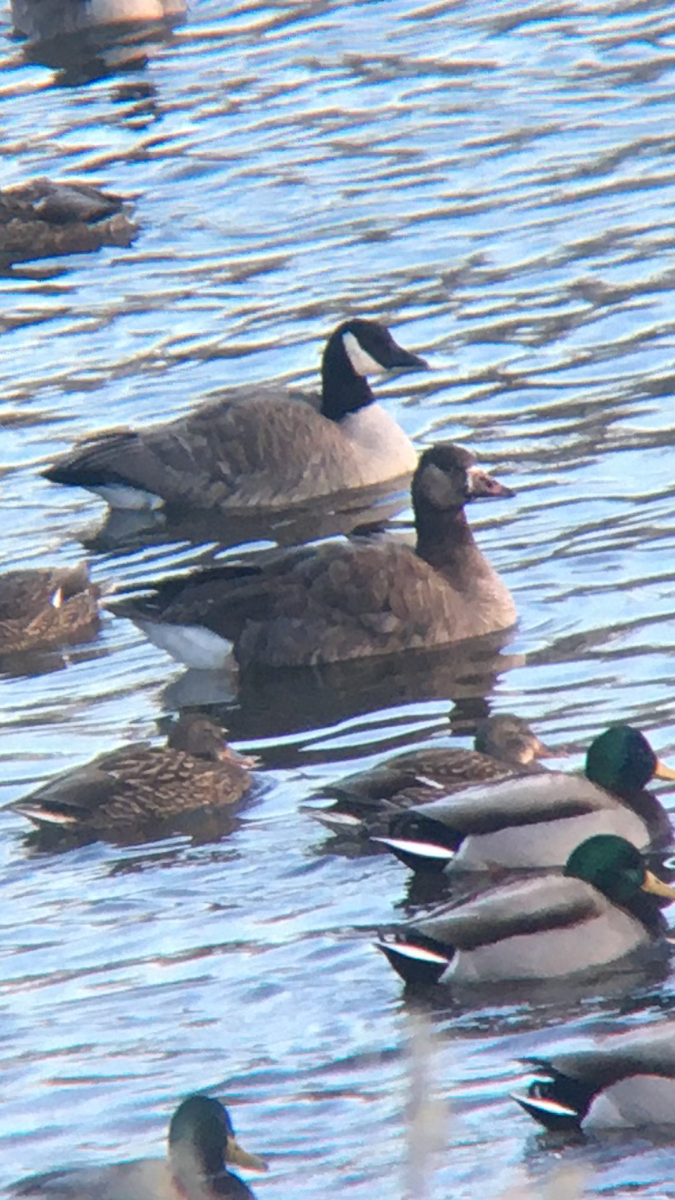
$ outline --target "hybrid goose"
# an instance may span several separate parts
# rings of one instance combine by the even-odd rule
[[[398,346],[386,328],[377,322],[355,318],[340,325],[329,338],[323,356],[320,408],[307,401],[269,393],[237,400],[223,399],[201,406],[185,417],[136,431],[126,429],[104,432],[77,444],[43,474],[52,482],[85,487],[101,495],[112,507],[137,509],[173,506],[198,510],[284,508],[347,489],[361,488],[410,474],[416,465],[416,454],[410,441],[391,416],[376,402],[366,378],[369,374],[403,368],[426,367],[425,361]]]
[[[397,972],[406,982],[441,983],[477,983],[525,980],[547,980],[596,970],[665,940],[666,924],[654,896],[675,901],[675,890],[648,871],[641,853],[624,838],[601,833],[583,842],[570,854],[563,873],[544,875],[495,887],[474,899],[459,903],[400,929],[393,939],[377,943]]]
[[[525,1093],[512,1093],[513,1098],[526,1112],[549,1130],[573,1130],[632,1129],[675,1124],[675,1020],[665,1020],[652,1027],[640,1027],[629,1032],[602,1037],[587,1049],[559,1053],[525,1060],[536,1072],[536,1079],[531,1082]]]
[[[98,249],[104,245],[128,246],[138,230],[127,214],[124,201],[118,196],[79,182],[53,182],[43,177],[26,183],[0,190],[0,259],[11,261],[85,252]]]
[[[74,644],[92,638],[98,630],[100,588],[90,581],[86,562],[73,567],[22,569],[10,571],[0,575],[0,654],[38,650]]]
[[[643,789],[654,778],[675,780],[675,771],[659,760],[641,731],[617,724],[595,738],[588,750],[584,776],[547,772],[475,786],[452,795],[414,806],[389,818],[389,836],[376,839],[387,846],[411,868],[484,870],[497,866],[512,868],[561,867],[577,844],[596,833],[615,833],[642,849],[668,845],[674,836],[667,813],[656,798]]]
[[[512,496],[513,492],[476,466],[473,454],[461,447],[442,442],[424,452],[413,478],[412,493],[417,539],[414,549],[395,538],[307,546],[274,555],[266,563],[230,564],[185,578],[161,582],[149,598],[116,603],[113,610],[132,619],[153,642],[190,667],[215,668],[225,664],[232,645],[239,666],[305,666],[443,645],[510,627],[516,619],[515,607],[507,588],[476,546],[464,513],[465,504],[475,499]]]
[[[108,1166],[56,1171],[18,1181],[12,1190],[14,1195],[40,1197],[47,1200],[138,1200],[254,1200],[253,1192],[238,1176],[229,1171],[228,1165],[232,1164],[266,1172],[267,1167],[263,1160],[242,1150],[235,1138],[231,1120],[225,1107],[215,1098],[196,1094],[183,1101],[171,1119],[168,1141],[168,1158],[135,1160]]]
[[[178,719],[170,731],[167,746],[152,746],[146,743],[136,743],[99,756],[90,763],[59,775],[10,807],[33,822],[40,829],[50,828],[102,838],[166,822],[198,809],[232,807],[251,789],[252,779],[247,767],[254,761],[239,756],[224,742],[223,729],[207,718],[198,714],[185,714]]]
[[[460,791],[478,783],[488,783],[541,770],[539,759],[557,753],[543,744],[524,720],[512,714],[503,713],[485,719],[477,725],[473,749],[426,746],[396,755],[372,768],[345,777],[322,790],[321,795],[336,797],[330,809],[311,809],[312,815],[335,832],[368,837],[390,833],[392,819],[409,808]]]

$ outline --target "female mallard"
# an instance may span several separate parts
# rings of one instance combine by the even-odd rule
[[[73,567],[13,570],[0,575],[0,655],[63,646],[91,639],[98,632],[100,588],[89,581],[87,564],[81,563]]]
[[[42,829],[57,827],[72,833],[101,837],[127,832],[166,822],[199,809],[229,807],[238,802],[252,786],[252,778],[247,768],[254,760],[239,757],[223,740],[223,729],[209,719],[199,714],[184,714],[172,726],[165,747],[136,743],[99,756],[90,763],[60,775],[10,807]]]
[[[101,495],[113,508],[155,509],[165,505],[200,510],[282,509],[342,490],[362,488],[407,475],[415,468],[416,455],[412,444],[393,418],[376,402],[366,377],[375,372],[426,366],[425,361],[399,347],[383,324],[354,318],[340,325],[329,338],[323,355],[320,409],[312,402],[266,392],[236,399],[221,399],[202,406],[186,416],[139,431],[125,430],[103,433],[76,445],[43,474],[53,482],[84,487]]]
[[[396,755],[372,768],[347,776],[322,790],[321,795],[338,797],[329,809],[312,809],[312,814],[329,828],[340,834],[371,837],[389,832],[392,818],[407,809],[480,783],[518,776],[542,769],[537,762],[540,758],[558,753],[543,744],[524,720],[512,714],[505,713],[486,718],[477,725],[474,740],[474,749],[426,746]]]
[[[507,628],[515,621],[515,608],[507,588],[476,546],[464,513],[464,506],[473,499],[512,496],[512,491],[475,466],[474,456],[462,447],[443,442],[424,451],[412,481],[412,497],[417,535],[415,548],[395,537],[305,546],[276,554],[264,563],[231,564],[160,583],[149,598],[116,604],[113,610],[133,620],[151,640],[190,667],[213,668],[226,665],[232,646],[240,666],[305,666],[437,646]]]
[[[11,261],[77,253],[95,250],[107,244],[127,247],[136,235],[136,227],[126,214],[124,201],[118,196],[79,182],[53,182],[45,178],[38,178],[27,183],[0,190],[0,260]]]
[[[651,1125],[662,1126],[675,1124],[675,1021],[669,1020],[656,1025],[598,1039],[592,1048],[527,1059],[535,1068],[537,1077],[529,1086],[526,1093],[512,1093],[513,1098],[529,1114],[548,1129],[557,1130],[642,1128]]]
[[[583,776],[547,772],[466,789],[460,794],[414,806],[406,812],[389,818],[389,836],[379,839],[412,869],[487,869],[494,866],[517,868],[562,866],[575,846],[595,833],[614,833],[643,848],[666,844],[673,838],[667,813],[657,799],[643,789],[654,778],[675,780],[675,771],[659,761],[643,734],[627,725],[612,726],[590,744]]]
[[[266,1172],[267,1166],[263,1160],[242,1150],[236,1141],[231,1120],[225,1107],[215,1098],[197,1094],[184,1100],[173,1115],[169,1130],[167,1158],[129,1161],[109,1166],[56,1171],[22,1180],[12,1188],[15,1195],[40,1197],[47,1200],[138,1200],[254,1200],[253,1192],[239,1177],[228,1170],[228,1163]]]
[[[579,844],[569,857],[562,874],[548,874],[495,887],[478,898],[462,902],[401,929],[394,940],[377,943],[405,982],[441,983],[547,979],[595,970],[662,940],[666,927],[659,907],[646,893],[675,900],[675,890],[648,871],[641,853],[625,839],[609,834],[598,834]]]

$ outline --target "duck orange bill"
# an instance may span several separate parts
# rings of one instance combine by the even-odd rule
[[[657,759],[656,766],[654,772],[654,776],[663,780],[675,780],[675,769],[669,767],[659,759]]]
[[[226,1162],[242,1167],[261,1172],[267,1172],[269,1168],[267,1163],[263,1159],[256,1155],[251,1154],[243,1150],[233,1136],[228,1136],[226,1140],[225,1153],[225,1158]]]
[[[675,889],[660,879],[654,874],[647,869],[641,888],[646,891],[669,899],[675,901]]]

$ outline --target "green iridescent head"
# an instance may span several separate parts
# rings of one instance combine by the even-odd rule
[[[660,762],[646,738],[641,732],[627,725],[617,725],[609,728],[592,742],[587,755],[585,773],[590,781],[621,797],[629,797],[640,791],[655,777],[675,780],[675,772]]]
[[[675,890],[648,871],[643,857],[639,850],[624,838],[608,834],[599,834],[588,839],[576,847],[569,857],[564,870],[565,875],[578,878],[594,886],[617,904],[628,905],[640,890],[649,892],[675,901]]]

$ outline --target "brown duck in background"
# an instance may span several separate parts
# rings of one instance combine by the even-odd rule
[[[6,655],[32,650],[41,650],[79,643],[93,638],[98,633],[100,588],[90,581],[87,564],[83,562],[73,567],[22,569],[10,571],[0,575],[0,654]]]
[[[39,178],[26,183],[0,190],[0,260],[6,262],[80,253],[99,249],[103,245],[129,246],[138,230],[125,211],[125,202],[119,197],[80,182],[53,182],[45,178]]]
[[[99,756],[90,763],[59,775],[9,807],[31,821],[40,829],[60,829],[67,832],[104,838],[167,823],[195,810],[233,807],[250,790],[253,781],[248,769],[256,760],[238,755],[224,741],[222,728],[201,714],[184,714],[173,724],[165,747],[136,743]]]
[[[516,620],[516,611],[508,589],[476,545],[463,509],[472,499],[510,497],[514,492],[475,465],[475,456],[463,447],[441,442],[423,452],[411,484],[417,539],[414,547],[395,536],[311,545],[274,554],[264,562],[233,563],[158,584],[150,597],[114,602],[113,611],[134,621],[149,639],[188,666],[211,670],[227,666],[233,646],[240,668],[306,666],[435,647],[509,628]]]
[[[309,809],[319,821],[338,834],[357,837],[367,837],[389,833],[391,817],[410,807],[459,791],[472,785],[544,770],[539,759],[564,753],[545,746],[524,720],[512,714],[504,713],[485,718],[476,728],[473,748],[425,746],[399,754],[369,769],[350,775],[322,789],[320,796],[336,797],[330,809]]]
[[[206,1095],[195,1094],[185,1099],[174,1113],[170,1124],[167,1159],[151,1158],[123,1162],[108,1166],[59,1170],[21,1180],[12,1189],[13,1195],[40,1197],[44,1200],[128,1200],[255,1200],[253,1192],[239,1177],[228,1170],[228,1165],[233,1164],[257,1171],[267,1171],[267,1165],[262,1159],[243,1150],[237,1143],[229,1113],[219,1101]]]

